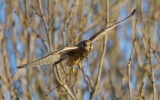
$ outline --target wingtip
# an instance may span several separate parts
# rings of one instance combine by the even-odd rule
[[[25,65],[27,64],[23,65],[17,66],[17,69],[25,68],[26,66]]]
[[[131,14],[132,15],[135,13],[136,9],[135,8]]]
[[[23,66],[17,66],[17,69],[25,68]]]

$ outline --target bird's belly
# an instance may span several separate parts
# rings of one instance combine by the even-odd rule
[[[73,54],[75,55],[70,55],[68,59],[67,60],[67,66],[73,66],[77,64],[80,60],[80,55],[78,54]]]
[[[69,57],[67,60],[66,64],[68,65],[66,66],[72,66],[76,65],[80,62],[81,62],[88,56],[89,52],[75,51],[73,52],[68,53]]]

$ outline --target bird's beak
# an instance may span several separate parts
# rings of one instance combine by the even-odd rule
[[[93,50],[93,43],[91,43],[91,50]]]

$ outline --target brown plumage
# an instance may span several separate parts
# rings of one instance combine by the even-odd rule
[[[107,33],[121,23],[132,16],[134,14],[135,10],[133,10],[133,11],[129,16],[122,20],[118,22],[99,32],[93,36],[88,40],[81,41],[81,42],[76,45],[72,47],[66,47],[62,49],[52,53],[36,61],[32,62],[31,63],[20,66],[17,67],[20,68],[31,67],[40,66],[46,64],[57,64],[62,61],[66,59],[67,59],[67,66],[71,66],[72,68],[71,73],[75,73],[77,71],[74,69],[74,65],[78,65],[80,69],[81,67],[82,69],[82,64],[83,60],[87,57],[92,50],[93,48],[93,43],[97,40],[103,37]]]

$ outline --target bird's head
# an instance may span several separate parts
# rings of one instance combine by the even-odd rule
[[[85,40],[84,43],[84,47],[83,48],[87,51],[91,51],[93,49],[93,45],[92,41],[88,40]]]
[[[93,42],[90,40],[85,40],[77,44],[78,46],[79,47],[85,50],[86,51],[91,51],[93,48]]]

